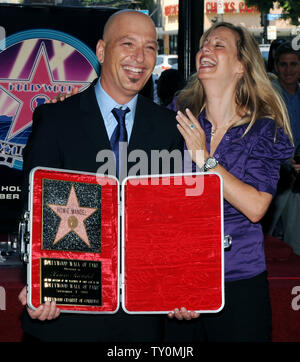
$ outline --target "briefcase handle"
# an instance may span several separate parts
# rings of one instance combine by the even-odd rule
[[[231,247],[232,243],[232,239],[231,235],[226,235],[224,239],[224,248],[227,249]]]
[[[20,222],[19,222],[17,250],[22,261],[26,263],[29,261],[29,256],[27,248],[30,240],[30,236],[28,228],[29,226],[29,212],[25,211],[21,218]]]

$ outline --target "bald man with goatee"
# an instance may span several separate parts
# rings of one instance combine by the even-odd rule
[[[103,150],[112,150],[112,140],[118,123],[114,114],[113,109],[125,110],[125,121],[128,146],[127,153],[136,150],[144,151],[148,159],[148,169],[144,170],[146,174],[151,174],[151,150],[183,151],[183,139],[177,130],[175,114],[171,111],[157,105],[150,100],[138,94],[142,89],[151,75],[156,62],[157,46],[157,38],[155,26],[151,18],[141,12],[126,10],[112,14],[104,28],[103,38],[98,41],[96,48],[96,54],[101,66],[101,75],[84,91],[55,104],[47,104],[37,107],[33,116],[33,127],[24,152],[24,183],[28,185],[28,175],[34,167],[39,166],[96,173],[105,167],[105,160],[101,161],[97,155]],[[117,313],[109,315],[99,314],[95,315],[61,313],[55,302],[46,302],[35,310],[25,307],[22,324],[26,337],[34,338],[43,341],[70,341],[131,342],[161,342],[163,333],[162,315],[128,315],[120,308]],[[26,286],[18,296],[22,304],[26,306]],[[135,164],[127,160],[127,171]],[[174,170],[170,172],[181,172],[181,169]]]

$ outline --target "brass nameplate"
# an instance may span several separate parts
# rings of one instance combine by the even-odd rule
[[[41,258],[41,303],[45,303],[47,301],[56,301],[56,304],[86,306],[101,306],[102,304],[101,262],[97,261],[66,259]]]

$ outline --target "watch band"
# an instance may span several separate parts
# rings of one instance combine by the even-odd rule
[[[208,157],[205,161],[203,166],[200,168],[200,172],[206,172],[211,169],[215,168],[218,164],[218,162],[216,158],[214,157]]]

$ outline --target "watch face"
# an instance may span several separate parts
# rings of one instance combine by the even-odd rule
[[[208,169],[214,168],[216,167],[218,163],[216,159],[213,157],[211,157],[207,159],[205,165],[207,170]]]

